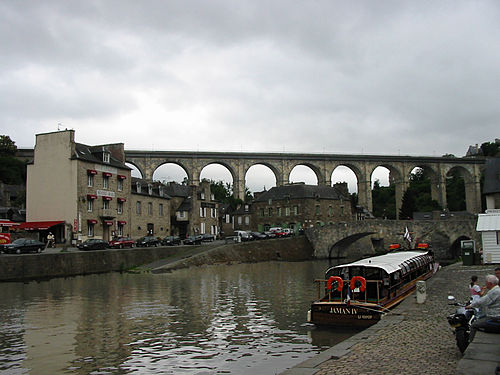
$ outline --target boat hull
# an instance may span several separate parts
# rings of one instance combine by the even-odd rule
[[[310,323],[321,326],[339,326],[362,327],[367,327],[377,323],[381,318],[384,313],[371,307],[363,306],[351,305],[327,302],[316,302],[312,304],[310,314]]]

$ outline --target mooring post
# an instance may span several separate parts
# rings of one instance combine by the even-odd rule
[[[426,300],[426,282],[424,281],[418,281],[416,284],[416,291],[417,303],[421,304],[425,302]]]

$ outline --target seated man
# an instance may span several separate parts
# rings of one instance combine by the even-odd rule
[[[495,275],[486,275],[486,287],[488,290],[487,294],[466,306],[465,308],[475,308],[477,307],[484,311],[486,316],[483,317],[474,322],[471,327],[470,337],[469,341],[471,342],[473,339],[477,330],[478,329],[487,327],[486,322],[492,318],[500,318],[500,287],[498,286],[499,280]]]

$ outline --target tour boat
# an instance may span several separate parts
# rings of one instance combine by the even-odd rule
[[[417,244],[416,250],[394,251],[383,255],[362,259],[355,262],[331,267],[326,272],[324,280],[314,280],[318,285],[318,300],[312,303],[311,308],[308,313],[308,321],[317,325],[365,327],[375,324],[391,309],[414,291],[418,281],[430,278],[437,271],[438,266],[434,261],[433,253],[428,248],[428,244]]]

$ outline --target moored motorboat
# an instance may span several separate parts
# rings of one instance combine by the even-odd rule
[[[364,327],[374,324],[393,307],[399,303],[414,291],[418,281],[430,278],[437,271],[438,266],[434,261],[433,253],[428,249],[428,244],[417,244],[416,250],[394,251],[383,255],[362,259],[351,263],[335,266],[328,269],[325,274],[325,279],[315,280],[318,284],[318,300],[312,303],[308,316],[308,321],[317,325]]]

